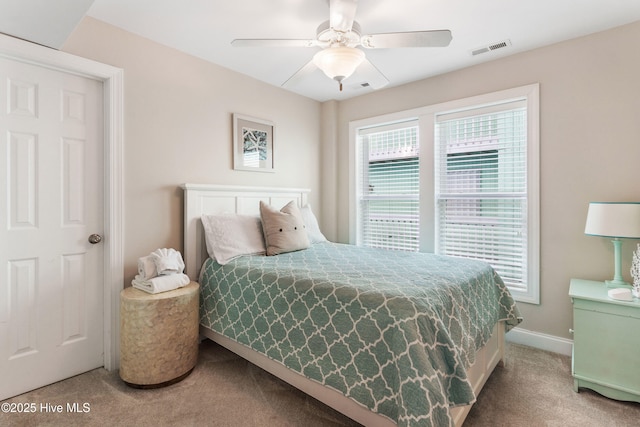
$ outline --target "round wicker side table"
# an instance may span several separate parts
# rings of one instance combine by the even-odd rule
[[[125,288],[120,295],[120,377],[128,385],[139,388],[153,388],[166,386],[177,382],[189,375],[195,366],[198,354],[198,334],[199,322],[198,313],[199,283],[192,282],[188,285],[175,290],[155,294],[151,294],[132,287]]]

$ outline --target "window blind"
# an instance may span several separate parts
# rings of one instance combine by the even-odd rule
[[[397,124],[360,130],[358,136],[360,149],[359,216],[358,244],[365,246],[400,250],[419,251],[419,154],[417,122],[405,122]]]
[[[525,101],[514,101],[508,103],[438,115],[436,119],[435,137],[436,143],[436,250],[439,254],[483,260],[492,265],[510,288],[527,291],[527,114]]]

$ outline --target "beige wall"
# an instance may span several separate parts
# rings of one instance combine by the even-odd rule
[[[523,328],[551,335],[570,338],[571,306],[567,293],[571,276],[601,280],[613,276],[612,246],[607,240],[583,235],[587,203],[592,200],[640,200],[640,59],[636,46],[640,36],[639,23],[487,63],[404,86],[384,90],[345,101],[320,104],[155,43],[90,18],[85,18],[64,46],[65,51],[125,69],[125,277],[128,282],[133,277],[137,258],[159,247],[182,248],[182,197],[178,185],[183,182],[308,187],[312,189],[311,200],[326,235],[333,240],[348,242],[348,125],[350,121],[539,82],[541,95],[541,305],[519,304],[525,317]],[[231,149],[231,114],[235,112],[271,120],[277,124],[276,174],[233,171]],[[629,279],[630,254],[636,241],[624,243],[624,275]]]
[[[136,273],[137,259],[160,247],[182,248],[182,192],[178,187],[182,182],[197,183],[302,187],[311,189],[311,203],[319,206],[320,184],[320,126],[321,104],[153,42],[91,18],[85,18],[64,45],[63,51],[122,68],[125,81],[124,131],[125,279],[127,285]],[[276,126],[275,153],[276,173],[234,171],[232,165],[232,112],[273,121]]]
[[[570,338],[568,330],[572,327],[571,303],[567,295],[571,277],[601,280],[613,278],[613,249],[609,240],[583,235],[586,212],[589,201],[640,201],[640,57],[637,46],[640,39],[640,22],[627,26],[501,59],[403,86],[380,91],[339,103],[338,136],[336,140],[338,183],[348,180],[348,127],[350,121],[434,104],[533,83],[540,82],[541,190],[541,305],[519,304],[525,318],[522,328],[555,336]],[[336,210],[325,215],[333,214],[337,225],[338,240],[348,242],[348,186],[339,186],[335,195]],[[629,241],[624,244],[624,276],[629,280],[631,252],[638,241]]]

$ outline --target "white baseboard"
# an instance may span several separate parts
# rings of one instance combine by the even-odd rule
[[[572,352],[573,341],[568,339],[549,335],[537,332],[527,330],[517,327],[515,327],[506,334],[505,341],[528,346],[544,350],[569,356],[571,356]]]

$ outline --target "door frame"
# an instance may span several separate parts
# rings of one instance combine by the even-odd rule
[[[104,347],[104,367],[108,370],[119,369],[119,295],[124,283],[123,226],[123,70],[115,67],[8,36],[0,34],[0,56],[5,58],[85,77],[103,82],[104,140],[104,264],[103,272],[104,294],[104,329],[103,333]]]

